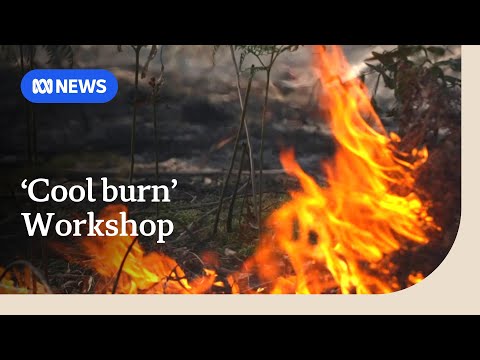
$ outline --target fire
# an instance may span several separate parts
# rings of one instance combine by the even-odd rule
[[[400,289],[399,281],[394,275],[395,267],[389,256],[396,252],[407,249],[414,244],[427,244],[426,230],[435,226],[432,218],[427,215],[428,205],[420,199],[414,188],[414,171],[427,160],[427,149],[414,150],[409,154],[398,151],[395,145],[401,139],[393,133],[388,136],[378,116],[372,107],[366,86],[357,77],[352,77],[351,70],[340,47],[327,48],[319,46],[314,49],[314,65],[323,89],[319,103],[326,117],[337,145],[336,156],[323,164],[328,186],[324,188],[320,187],[311,176],[307,175],[296,161],[292,148],[281,153],[281,162],[286,172],[299,180],[300,190],[290,191],[291,199],[270,215],[267,221],[268,232],[263,235],[258,250],[252,259],[246,263],[246,269],[256,269],[262,282],[271,283],[271,293],[300,293],[305,294],[331,292],[337,288],[343,293],[387,293]]]
[[[413,273],[409,274],[408,279],[409,286],[411,286],[420,282],[425,278],[421,272],[415,272],[417,273]]]
[[[32,281],[34,275],[26,268],[21,269],[20,267],[10,267],[10,269],[7,269],[0,266],[0,294],[30,294],[28,293],[44,294],[49,292],[41,282],[36,281]]]
[[[223,287],[227,284],[230,293],[294,293],[305,294],[334,292],[349,293],[386,293],[399,290],[402,284],[410,285],[422,280],[423,274],[414,271],[401,281],[395,275],[396,266],[390,257],[394,254],[428,242],[427,231],[438,227],[427,213],[428,206],[415,191],[414,171],[427,160],[427,148],[412,150],[411,154],[399,151],[396,146],[400,139],[395,133],[387,134],[371,103],[366,86],[353,74],[339,46],[328,48],[319,46],[314,49],[314,66],[322,86],[319,102],[337,144],[336,156],[322,165],[328,186],[322,188],[312,177],[305,173],[296,161],[293,149],[282,151],[280,160],[285,171],[299,181],[300,189],[290,192],[291,199],[270,215],[266,222],[267,231],[262,236],[255,254],[245,262],[240,272],[228,275],[222,282],[212,269],[204,269],[205,273],[189,283],[184,272],[174,260],[164,254],[156,252],[145,254],[140,244],[129,236],[104,239],[97,237],[83,239],[84,251],[91,256],[91,265],[104,279],[102,292],[110,290],[129,246],[131,250],[125,261],[118,285],[118,293],[195,293],[210,292],[212,287]],[[123,205],[110,205],[100,214],[100,218],[117,219],[119,212],[127,210]],[[252,286],[249,277],[256,274],[258,284]],[[212,257],[204,255],[205,261]]]
[[[28,289],[24,287],[20,286],[16,286],[14,282],[10,273],[6,273],[0,283],[0,294],[26,294],[28,293]],[[0,274],[4,274],[5,270],[5,269],[0,266]]]
[[[309,294],[340,292],[346,294],[388,293],[421,281],[425,276],[419,271],[407,272],[402,279],[397,276],[394,255],[428,243],[427,231],[439,228],[428,214],[429,204],[421,198],[415,188],[415,172],[428,158],[427,148],[413,150],[409,154],[396,149],[400,139],[395,133],[387,134],[371,103],[366,86],[353,74],[340,47],[314,47],[314,67],[322,86],[319,104],[331,129],[337,147],[335,155],[322,165],[327,185],[322,187],[300,167],[295,158],[293,149],[282,151],[280,159],[286,172],[298,180],[300,189],[290,191],[291,199],[283,204],[269,216],[255,254],[244,263],[240,271],[220,278],[213,269],[219,267],[219,261],[214,254],[206,253],[202,255],[203,273],[189,279],[176,261],[163,253],[155,252],[146,253],[139,242],[130,236],[100,237],[86,237],[81,240],[82,252],[89,257],[87,265],[101,276],[95,290],[101,293],[148,293],[173,293],[190,294],[211,292],[215,288],[225,289],[221,292],[259,294],[267,293],[276,294],[288,293]],[[99,219],[120,221],[120,212],[128,212],[125,205],[109,205],[99,215]],[[8,277],[0,285],[0,289],[14,286]],[[99,228],[104,233],[108,221],[104,221]]]
[[[85,237],[82,241],[83,252],[90,257],[89,266],[94,269],[102,276],[102,281],[97,285],[96,292],[111,292],[119,270],[123,261],[123,268],[117,283],[116,293],[201,293],[211,288],[216,279],[216,275],[213,270],[205,269],[205,274],[197,278],[192,282],[188,281],[184,272],[174,260],[163,253],[153,252],[146,254],[141,245],[132,236],[118,236],[112,237]],[[120,220],[120,212],[127,212],[127,207],[123,205],[109,205],[100,212],[99,218],[106,220]],[[100,227],[100,231],[105,231],[107,221],[104,221]],[[127,233],[131,232],[128,227],[132,224],[127,224]],[[126,253],[131,246],[130,252]]]

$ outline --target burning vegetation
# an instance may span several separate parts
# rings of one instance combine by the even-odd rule
[[[325,184],[320,184],[298,164],[293,147],[281,151],[280,160],[284,170],[299,186],[289,190],[289,197],[267,216],[254,251],[235,269],[226,271],[218,260],[206,253],[200,258],[201,270],[193,277],[173,257],[159,251],[146,251],[136,237],[119,235],[111,237],[84,237],[74,249],[69,245],[56,245],[56,250],[62,253],[69,262],[94,271],[98,278],[93,286],[96,293],[155,294],[241,293],[256,294],[389,293],[416,284],[431,272],[438,264],[422,267],[412,261],[419,254],[429,253],[433,246],[445,250],[452,243],[442,243],[446,228],[451,229],[454,223],[438,211],[438,195],[428,191],[428,177],[423,169],[433,171],[427,148],[429,129],[424,127],[420,136],[413,137],[412,128],[401,127],[400,134],[386,131],[364,82],[353,72],[340,47],[316,46],[313,50],[313,68],[321,86],[317,100],[335,143],[335,154],[320,164],[319,170],[325,177]],[[120,221],[122,213],[129,213],[126,205],[107,205],[98,215],[98,219]],[[0,292],[28,292],[25,279],[15,287],[11,275],[4,275],[0,281]],[[414,109],[404,100],[403,116]],[[433,146],[436,159],[442,157],[437,147]],[[46,292],[42,284],[36,292]],[[104,225],[99,226],[100,231],[105,231]],[[17,279],[26,275],[16,274]]]

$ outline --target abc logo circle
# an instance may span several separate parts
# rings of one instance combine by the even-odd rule
[[[33,103],[106,103],[114,98],[118,90],[118,82],[114,75],[109,71],[102,69],[50,69],[46,70],[33,70],[27,73],[23,78],[21,84],[21,91],[24,97],[29,101]]]

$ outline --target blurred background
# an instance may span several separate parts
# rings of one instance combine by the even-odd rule
[[[159,53],[150,63],[147,76],[139,81],[137,129],[136,164],[140,169],[151,166],[154,159],[152,148],[154,144],[152,110],[148,99],[152,90],[148,84],[150,78],[159,76],[163,62],[165,82],[160,91],[160,101],[158,105],[159,151],[162,170],[218,169],[226,166],[225,158],[231,151],[231,142],[225,142],[235,134],[240,114],[235,71],[228,46],[220,47],[213,58],[213,46],[160,45]],[[77,68],[100,68],[112,71],[119,81],[119,90],[115,99],[108,104],[34,104],[38,157],[45,166],[85,169],[93,167],[128,172],[135,71],[135,52],[126,44],[120,53],[116,45],[73,45],[72,67]],[[295,144],[302,164],[308,167],[316,166],[322,154],[332,149],[320,119],[314,93],[315,79],[311,72],[311,46],[302,46],[297,51],[281,54],[273,68],[266,127],[265,167],[279,168],[278,153],[280,144]],[[2,80],[0,113],[3,129],[0,133],[0,166],[14,166],[24,163],[27,158],[26,136],[27,130],[23,98],[19,90],[20,74],[18,61],[4,60],[0,64],[0,76]],[[258,149],[260,138],[260,122],[266,75],[262,72],[254,78],[247,118],[251,128],[252,146]],[[395,45],[345,45],[343,49],[358,75],[367,68],[364,62],[372,53],[392,49]],[[69,56],[59,56],[49,63],[49,53],[37,45],[34,67],[68,67]],[[391,101],[393,97],[380,83],[377,98],[381,102]],[[140,65],[146,64],[151,47],[147,46],[140,51]],[[375,75],[365,79],[372,89],[375,85]],[[242,87],[246,87],[248,73],[242,75]],[[250,57],[245,60],[245,68],[256,59]],[[459,54],[460,48],[452,46],[452,51]]]

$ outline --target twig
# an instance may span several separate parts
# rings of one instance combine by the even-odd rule
[[[259,233],[261,233],[262,229],[262,214],[263,176],[263,162],[264,142],[264,138],[265,124],[268,101],[270,83],[270,79],[271,71],[276,60],[282,53],[288,50],[291,51],[295,51],[299,47],[294,45],[287,45],[283,46],[272,45],[272,48],[268,65],[263,62],[260,55],[256,53],[253,53],[262,66],[262,67],[266,72],[267,76],[263,109],[262,113],[261,126],[260,160],[259,189],[259,198],[258,211],[254,201],[254,211],[257,216],[257,220]],[[254,197],[255,200],[255,194]]]
[[[160,183],[159,182],[159,164],[158,147],[158,143],[157,122],[157,109],[155,99],[153,99],[153,115],[154,125],[155,151],[155,176],[156,184]],[[159,203],[157,203],[156,206],[156,215],[158,219],[159,213]]]
[[[379,72],[377,79],[373,94],[372,93],[371,101],[372,103],[377,93],[378,89],[381,76],[381,75]]]
[[[217,233],[219,219],[227,186],[234,166],[236,154],[238,150],[238,145],[242,129],[245,122],[246,110],[252,82],[254,74],[252,70],[250,76],[245,97],[244,106],[241,117],[239,129],[237,134],[234,148],[234,152],[232,156],[230,165],[225,181],[224,181],[221,194],[218,208],[214,223],[213,230],[213,236]],[[255,187],[253,181],[252,186],[253,195],[255,198]],[[252,159],[251,152],[250,153],[250,159]],[[253,161],[250,162],[253,164]],[[254,171],[251,172],[254,174]],[[248,143],[248,136],[247,141]]]
[[[131,243],[128,248],[123,258],[119,268],[117,274],[112,290],[112,294],[115,294],[117,289],[118,283],[126,260],[133,247],[136,242],[138,238],[138,236],[136,236]]]
[[[252,178],[251,180],[252,186],[252,191],[255,195],[255,171],[253,157],[253,153],[248,126],[244,116],[243,118],[243,125],[245,128],[245,133],[247,142],[248,150],[248,154],[250,162],[251,171],[250,174]],[[244,114],[244,106],[247,107],[248,98],[246,97],[244,103],[242,100],[241,88],[240,79],[240,70],[237,63],[235,56],[233,45],[230,45],[230,50],[233,63],[235,68],[236,78],[236,82],[239,99],[241,110]],[[236,151],[238,144],[239,138],[237,137],[235,145],[234,156],[236,158]],[[252,65],[251,70],[251,77],[253,77],[253,73],[254,65]],[[254,194],[254,206],[256,201],[256,197]],[[257,214],[256,208],[254,213]],[[251,80],[250,78],[249,84]]]
[[[202,268],[206,268],[206,266],[204,262],[197,254],[190,250],[188,250],[188,253],[192,254],[200,263],[202,266]]]
[[[164,69],[163,56],[163,52],[164,46],[168,46],[166,45],[161,45],[160,48],[160,52],[159,57],[162,69],[163,67]]]
[[[133,111],[133,116],[131,128],[131,146],[130,161],[130,165],[129,184],[131,185],[133,180],[133,176],[135,156],[136,129],[137,105],[138,87],[139,65],[139,60],[140,52],[142,45],[137,45],[135,46],[131,45],[135,52],[135,79],[134,88]]]
[[[212,206],[219,206],[217,205],[221,203],[218,201],[213,201],[206,203],[194,204],[186,206],[181,206],[174,209],[178,211],[200,209]],[[133,211],[130,213],[132,216],[152,214],[155,212],[151,211],[145,210],[143,211]],[[239,191],[243,191],[241,190],[246,189],[246,194],[249,190],[245,187],[251,183],[249,182],[244,184],[237,190]],[[285,192],[283,191],[271,191],[268,193],[281,194],[285,194]],[[223,200],[225,201],[230,200],[231,200],[232,196],[226,196]],[[237,195],[237,197],[244,197],[244,195]],[[12,237],[16,235],[10,235]],[[1,234],[0,237],[1,239]]]
[[[0,276],[0,283],[5,277],[8,272],[16,266],[18,265],[22,265],[30,270],[42,284],[44,288],[47,293],[51,294],[53,293],[41,271],[36,268],[31,262],[24,260],[17,260],[12,262],[6,266],[3,272]]]
[[[192,229],[194,224],[198,223],[207,217],[215,211],[217,210],[217,208],[213,208],[205,213],[201,216],[188,225],[188,227],[187,228],[191,230]],[[239,192],[243,190],[243,189],[247,189],[247,187],[249,183],[249,181],[244,184],[238,189]],[[174,240],[169,242],[175,242],[179,240],[184,234],[182,233]],[[232,197],[228,197],[223,200],[227,200],[231,198]],[[220,202],[216,203],[219,204],[219,203]]]
[[[259,171],[260,169],[259,178],[259,193],[258,216],[258,221],[259,235],[262,230],[262,208],[263,186],[263,165],[264,143],[264,136],[266,115],[267,109],[269,92],[270,82],[270,75],[274,60],[274,52],[272,52],[269,65],[266,70],[267,76],[264,101],[262,114],[261,125],[261,133],[260,154],[260,158]]]
[[[188,226],[182,221],[177,218],[170,216],[170,219],[175,222],[179,224],[184,230],[185,231],[181,234],[183,235],[186,231],[187,234],[193,242],[196,242],[196,238],[192,232],[191,229],[191,225]]]
[[[178,282],[182,288],[188,292],[190,292],[190,290],[185,287],[181,280],[188,280],[186,276],[179,277],[175,270],[178,268],[180,268],[178,264],[171,270],[171,271],[169,275],[165,277],[165,282],[163,285],[163,291],[165,295],[168,282],[172,280]],[[172,277],[172,274],[176,275],[174,276],[176,277]]]
[[[141,77],[143,79],[146,77],[150,63],[155,57],[157,53],[157,45],[151,45],[151,49],[146,62],[142,70]]]
[[[32,164],[32,158],[33,158],[32,154],[31,133],[31,125],[29,111],[29,107],[28,100],[24,99],[24,105],[27,129],[27,150],[28,162]],[[20,54],[20,58],[21,76],[23,77],[25,74],[24,53],[23,49],[23,45],[19,45]]]
[[[154,77],[152,80],[153,82],[151,83],[152,87],[152,98],[153,114],[154,132],[155,164],[155,180],[158,185],[159,181],[159,160],[158,149],[159,147],[157,125],[157,98],[159,91],[159,89],[163,82],[163,77],[164,67],[162,62],[160,77],[158,83]],[[158,219],[159,213],[159,202],[156,205],[156,215]]]
[[[243,112],[243,98],[241,93],[240,74],[235,55],[233,45],[230,45],[230,48],[232,60],[234,64],[236,76],[236,83],[237,87],[238,95],[239,100],[241,109]]]
[[[237,195],[239,184],[241,180],[241,175],[243,170],[244,160],[245,160],[246,146],[244,142],[242,145],[242,154],[241,156],[239,169],[237,174],[237,178],[235,184],[234,190],[231,199],[228,212],[227,219],[226,228],[227,226],[227,232],[231,233],[233,231],[232,226],[232,221],[234,206]]]
[[[191,229],[195,223],[197,223],[201,221],[202,220],[207,217],[215,211],[218,209],[216,208],[214,208],[205,213],[197,219],[195,220],[187,226]]]
[[[31,120],[32,128],[32,142],[33,158],[33,162],[35,166],[38,160],[37,141],[37,123],[33,108],[33,103],[29,102],[28,101],[29,111],[29,115]],[[30,48],[29,61],[30,70],[33,70],[34,66],[33,64],[34,50],[34,45],[30,45],[29,48]]]
[[[240,209],[239,220],[239,226],[240,228],[241,224],[243,214],[243,210],[245,206],[248,196],[248,187],[245,187],[245,192],[243,196],[243,199],[242,204]],[[240,231],[238,235],[238,239],[240,236]],[[249,180],[250,182],[250,177]]]
[[[86,177],[100,178],[101,177],[107,177],[113,182],[117,180],[120,184],[121,182],[117,176],[119,175],[119,171],[115,169],[104,169],[102,170],[90,168],[91,169],[84,169],[80,170],[76,169],[69,169],[64,171],[61,175],[70,177],[70,181],[81,181],[85,182]],[[225,174],[225,170],[219,169],[211,169],[207,170],[179,171],[163,171],[158,174],[162,177],[172,177],[179,176],[177,177],[212,176]],[[155,168],[150,169],[140,170],[137,173],[137,177],[143,177],[147,178],[155,176]],[[274,169],[270,170],[264,170],[263,175],[276,175],[285,173],[283,169]],[[42,175],[46,177],[55,175],[56,173],[52,171],[42,171],[37,174]],[[144,181],[135,181],[132,184],[138,185],[147,183]],[[101,184],[97,186],[93,188],[101,188]]]
[[[214,202],[209,202],[205,203],[193,204],[187,206],[181,207],[176,207],[176,211],[199,209],[212,206],[219,206],[219,201]],[[237,198],[249,197],[248,192],[248,188],[245,187],[250,184],[250,180],[239,188],[238,192],[245,189],[245,195],[237,195]],[[133,216],[149,214],[153,214],[155,211],[150,211],[144,210],[146,211],[132,211],[131,214]],[[264,191],[264,194],[288,194],[287,192],[283,191]],[[232,200],[232,196],[227,196],[229,197],[224,197],[224,201]],[[10,236],[15,236],[14,234]]]
[[[168,242],[170,245],[175,244],[181,240],[183,240],[182,238],[185,234],[185,232],[182,232],[178,237],[173,240],[171,240]],[[199,228],[190,232],[194,235],[202,232],[209,228],[211,226],[204,226],[206,227]],[[204,239],[200,240],[203,241],[203,240]]]

